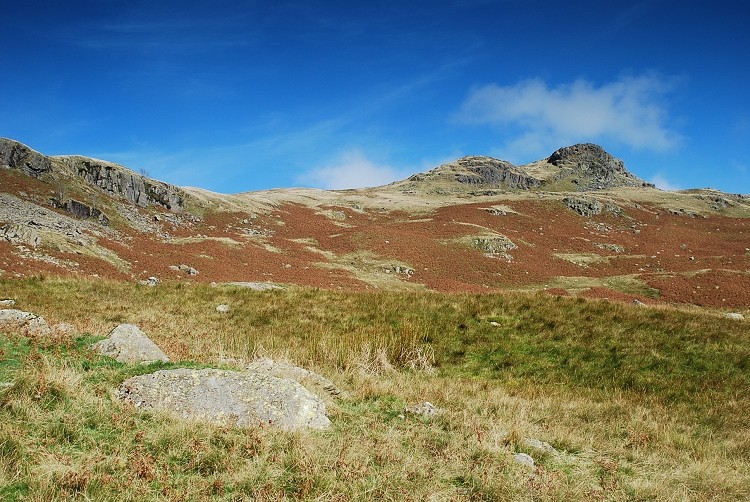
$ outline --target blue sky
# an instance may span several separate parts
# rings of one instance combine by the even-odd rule
[[[178,1],[94,1],[40,2],[31,0],[3,2],[0,136],[11,137],[47,154],[80,154],[115,161],[164,181],[227,193],[290,186],[338,188],[384,184],[464,155],[488,155],[521,164],[545,157],[561,146],[594,141],[625,162],[630,171],[665,188],[712,187],[735,193],[750,193],[750,8],[749,1],[510,0],[428,1]]]

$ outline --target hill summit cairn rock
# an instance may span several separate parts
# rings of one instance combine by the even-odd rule
[[[146,336],[137,326],[130,324],[120,324],[109,333],[109,337],[92,345],[92,349],[101,354],[115,358],[117,361],[125,363],[137,363],[146,364],[157,361],[168,362],[168,358],[157,345]]]
[[[224,426],[250,427],[272,425],[286,430],[305,429],[326,429],[330,424],[323,401],[294,380],[276,377],[258,372],[244,372],[214,369],[195,369],[181,368],[172,370],[163,370],[150,374],[133,377],[123,382],[118,391],[118,397],[140,409],[163,411],[182,419],[206,422]]]

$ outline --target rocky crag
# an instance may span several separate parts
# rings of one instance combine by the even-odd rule
[[[0,168],[19,170],[28,175],[50,181],[72,176],[83,181],[89,186],[97,188],[110,196],[118,197],[140,206],[157,205],[177,213],[184,209],[186,194],[179,188],[134,172],[129,169],[114,163],[78,156],[64,156],[48,157],[14,140],[0,138]],[[68,200],[56,201],[63,207],[68,206],[81,213],[84,203],[79,201],[73,204]],[[90,207],[87,212],[91,214],[96,212]]]
[[[486,189],[513,190],[537,190],[560,191],[561,187],[574,191],[591,191],[625,187],[654,187],[626,169],[623,161],[612,156],[598,145],[587,143],[560,148],[547,158],[525,165],[515,165],[506,161],[484,156],[468,156],[440,166],[428,172],[414,175],[404,182],[399,182],[395,185],[411,183],[414,189],[419,184],[443,182],[442,189],[458,189],[462,186],[472,189],[474,195],[492,195]],[[478,187],[486,190],[477,192]]]

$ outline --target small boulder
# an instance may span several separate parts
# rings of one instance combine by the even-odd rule
[[[160,282],[160,281],[157,277],[151,276],[144,280],[139,281],[139,285],[140,284],[144,286],[153,287],[157,286]]]
[[[216,311],[220,313],[229,313],[231,310],[230,306],[227,304],[221,304],[216,307]]]
[[[169,362],[168,358],[155,343],[148,338],[137,326],[130,324],[121,324],[115,328],[109,333],[109,337],[92,345],[92,349],[101,354],[115,358],[117,361],[125,363],[137,363],[146,364],[157,361]]]
[[[243,372],[213,369],[196,369],[181,368],[172,370],[163,370],[130,378],[121,385],[118,392],[118,397],[140,409],[164,411],[182,419],[200,421],[226,426],[248,427],[270,425],[289,430],[308,428],[323,429],[330,425],[323,401],[293,380],[279,378],[257,372]]]
[[[178,270],[187,274],[187,275],[194,276],[199,275],[199,271],[195,268],[191,266],[185,264],[181,264],[177,266],[177,270]]]
[[[532,448],[541,452],[552,454],[557,454],[558,452],[553,446],[546,442],[537,439],[531,438],[526,438],[523,443],[528,447]]]
[[[443,410],[439,409],[429,402],[425,400],[425,402],[414,405],[410,405],[405,408],[404,412],[409,415],[416,415],[426,417],[434,417],[439,415],[443,413]]]
[[[2,299],[4,300],[0,300],[0,307],[12,307],[16,304],[15,300],[9,299]]]
[[[739,321],[743,321],[745,319],[743,315],[739,313],[725,313],[725,318]]]
[[[51,334],[52,330],[43,318],[32,313],[14,309],[0,309],[0,329],[6,328],[13,329],[21,329],[25,334],[33,336],[46,336]]]
[[[529,455],[525,453],[516,453],[513,458],[518,463],[532,468],[535,466],[535,462],[533,458]]]

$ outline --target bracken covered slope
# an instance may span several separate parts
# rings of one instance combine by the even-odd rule
[[[350,290],[387,289],[422,289],[457,292],[491,292],[510,288],[648,302],[689,303],[730,309],[750,306],[750,197],[707,190],[661,192],[628,171],[623,163],[596,145],[584,144],[561,148],[545,159],[521,167],[489,157],[466,157],[384,187],[342,191],[285,189],[229,195],[172,186],[112,163],[78,156],[48,157],[14,140],[0,139],[0,277],[12,278],[38,274],[96,276],[138,281],[153,277],[163,280],[214,282],[256,282]]]

